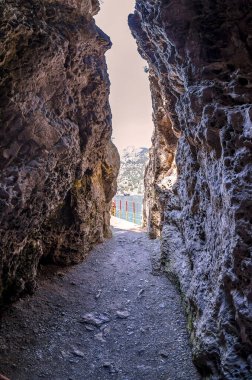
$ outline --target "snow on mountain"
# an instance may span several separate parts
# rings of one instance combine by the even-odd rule
[[[118,194],[125,194],[123,193],[132,194],[144,194],[144,173],[146,164],[148,160],[149,154],[148,155],[149,149],[145,147],[141,147],[137,148],[133,146],[129,146],[122,151],[121,158],[121,165],[119,174],[118,179]]]

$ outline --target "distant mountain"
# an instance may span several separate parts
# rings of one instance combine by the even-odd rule
[[[149,149],[145,147],[138,148],[130,146],[123,150],[121,157],[121,166],[118,178],[118,194],[125,194],[123,193],[132,194],[144,194],[144,173],[146,164],[148,160],[149,154]]]

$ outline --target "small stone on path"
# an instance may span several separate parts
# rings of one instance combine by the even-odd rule
[[[109,362],[104,362],[103,365],[103,367],[110,367],[111,365],[111,363]]]
[[[95,329],[96,328],[90,325],[86,324],[85,326],[86,330],[90,331],[94,331]]]
[[[169,357],[169,353],[166,351],[161,351],[160,350],[159,355],[164,358],[168,358]]]
[[[85,354],[81,351],[77,349],[74,349],[73,352],[74,355],[79,357],[83,357],[81,358],[85,357]]]
[[[103,333],[101,332],[99,333],[98,333],[94,336],[95,338],[96,339],[100,341],[101,342],[106,342],[106,341],[103,336]]]
[[[103,290],[99,289],[97,294],[95,295],[95,299],[99,299],[101,295],[102,291]]]
[[[101,325],[110,321],[110,316],[109,318],[108,314],[102,313],[88,313],[82,316],[82,318],[81,323],[85,323],[93,325],[97,327],[100,327]]]
[[[108,362],[104,362],[103,365],[104,368],[108,369],[111,374],[113,374],[117,372],[117,370],[114,363]]]
[[[124,311],[117,311],[116,313],[117,317],[121,319],[125,319],[129,317],[130,315],[130,313],[126,310]]]

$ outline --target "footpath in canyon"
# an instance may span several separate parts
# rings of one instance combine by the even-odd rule
[[[39,280],[39,287],[33,296],[27,296],[11,306],[1,317],[0,358],[0,371],[13,380],[104,380],[109,379],[130,380],[196,380],[200,378],[191,360],[191,353],[186,326],[186,321],[178,292],[165,276],[160,272],[158,262],[159,240],[149,240],[146,233],[139,226],[112,217],[113,238],[97,246],[84,262],[70,268],[63,268],[48,266],[42,268]]]

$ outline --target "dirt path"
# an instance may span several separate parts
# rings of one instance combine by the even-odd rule
[[[46,273],[40,280],[39,288],[34,296],[25,298],[14,305],[2,316],[0,340],[0,371],[14,380],[104,380],[108,379],[129,380],[198,380],[199,378],[192,364],[186,329],[186,324],[178,294],[166,277],[156,275],[151,264],[151,258],[159,248],[157,241],[149,240],[144,232],[131,224],[113,219],[115,237],[94,249],[85,262],[69,269],[57,269],[45,268]]]

